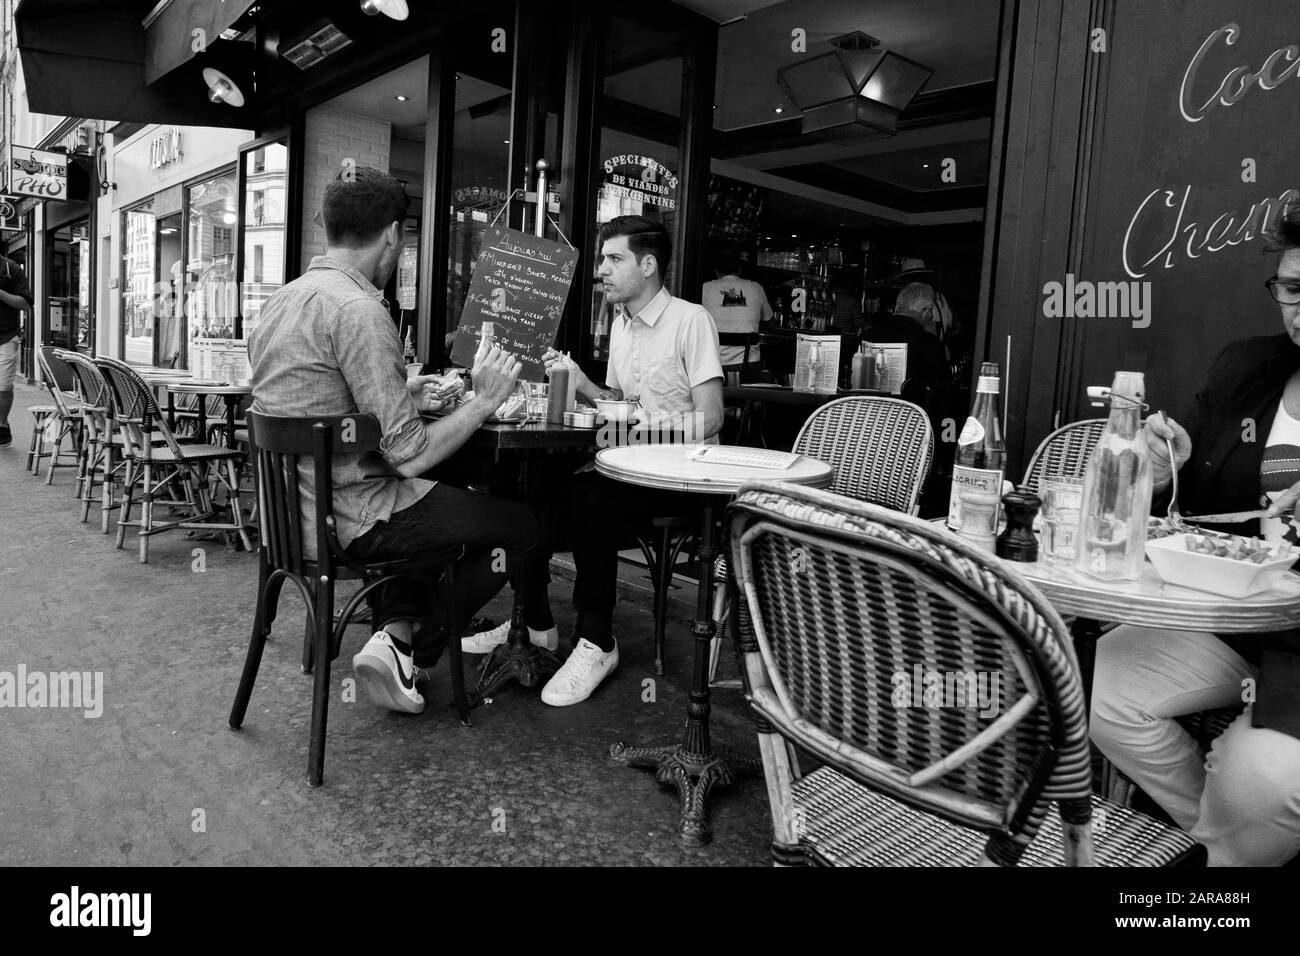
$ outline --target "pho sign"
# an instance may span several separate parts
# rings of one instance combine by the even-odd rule
[[[10,192],[18,194],[59,201],[65,200],[67,193],[67,154],[14,145],[11,149],[9,176]]]
[[[19,200],[15,197],[0,194],[0,231],[21,231],[23,227],[17,209]]]

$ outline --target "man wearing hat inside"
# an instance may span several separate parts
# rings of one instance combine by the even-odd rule
[[[943,383],[950,379],[950,372],[944,348],[940,340],[933,331],[940,323],[937,313],[937,295],[932,287],[922,282],[908,282],[899,292],[892,315],[885,320],[867,329],[864,335],[866,341],[879,344],[894,344],[903,343],[908,346],[905,379],[916,383],[933,384]]]

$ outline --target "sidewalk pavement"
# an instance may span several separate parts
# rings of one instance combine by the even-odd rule
[[[758,777],[716,792],[712,801],[713,844],[700,850],[683,849],[676,842],[677,797],[648,771],[620,768],[605,757],[612,742],[667,743],[679,737],[687,703],[691,641],[688,624],[670,621],[666,676],[653,678],[650,602],[619,604],[620,667],[587,702],[564,709],[541,704],[538,689],[506,688],[463,729],[453,711],[446,664],[441,662],[425,685],[426,711],[415,717],[384,712],[365,701],[343,703],[343,680],[351,677],[350,659],[370,635],[368,625],[350,628],[333,671],[323,789],[308,790],[306,768],[311,680],[299,667],[303,618],[298,596],[286,587],[242,731],[226,726],[252,623],[256,557],[170,531],[151,541],[149,565],[140,565],[131,535],[121,552],[99,530],[98,509],[81,525],[70,469],[57,471],[52,487],[23,470],[33,421],[26,407],[49,400],[42,390],[19,384],[10,420],[15,440],[0,456],[0,673],[100,672],[103,680],[102,716],[86,717],[81,710],[0,707],[0,865],[767,865],[771,830],[764,784]],[[755,736],[741,693],[724,689],[713,694],[712,738],[756,756]],[[555,579],[551,598],[565,647],[573,620],[567,581]],[[499,621],[509,613],[508,592],[480,612]],[[477,658],[466,657],[470,685]]]

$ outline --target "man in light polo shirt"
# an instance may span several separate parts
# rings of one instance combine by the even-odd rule
[[[700,305],[674,297],[664,287],[664,273],[671,256],[671,241],[663,225],[640,216],[621,216],[601,227],[601,252],[597,273],[608,301],[620,308],[611,331],[610,356],[605,387],[598,386],[576,367],[578,395],[591,404],[601,397],[640,400],[644,419],[655,429],[670,428],[685,432],[690,441],[715,441],[723,421],[722,373],[716,327],[710,314]],[[579,613],[580,629],[573,652],[542,691],[542,701],[558,707],[583,701],[618,664],[618,649],[611,630],[616,599],[618,549],[630,529],[654,516],[678,514],[692,506],[690,498],[616,482],[595,473],[588,464],[570,481],[574,563],[577,569],[573,602]],[[560,357],[550,351],[548,365]]]

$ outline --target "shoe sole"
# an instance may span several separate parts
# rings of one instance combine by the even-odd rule
[[[422,713],[425,703],[412,701],[394,688],[394,678],[390,670],[384,665],[371,662],[363,658],[359,661],[354,661],[353,670],[358,684],[370,701],[381,707],[394,711],[415,714]]]

